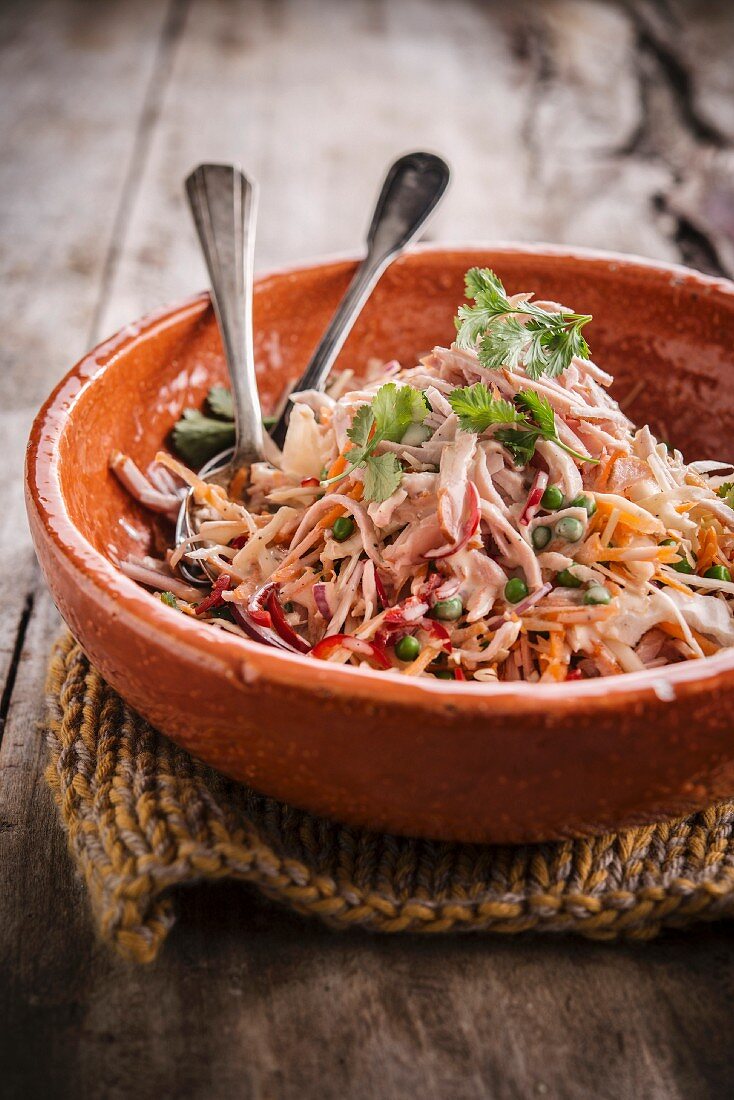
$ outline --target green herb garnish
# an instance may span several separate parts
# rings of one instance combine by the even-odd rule
[[[556,428],[554,412],[547,398],[531,390],[523,390],[517,394],[515,400],[525,415],[523,429],[499,429],[494,436],[509,450],[518,465],[526,465],[533,456],[537,442],[541,439],[553,442],[570,455],[581,462],[597,464],[599,460],[583,455],[569,447],[559,439]]]
[[[456,320],[458,346],[465,349],[476,349],[480,363],[488,369],[499,369],[505,365],[513,369],[524,366],[529,377],[536,379],[545,374],[552,377],[564,372],[574,356],[589,358],[589,348],[580,330],[591,320],[591,316],[566,312],[551,313],[529,302],[511,304],[501,280],[489,269],[472,268],[465,275],[466,296],[476,304],[460,306]],[[524,324],[517,315],[529,318]]]
[[[207,397],[207,404],[212,415],[217,419],[234,421],[234,407],[230,389],[222,385],[216,385],[210,388]]]
[[[734,481],[730,482],[727,482],[718,487],[717,494],[730,507],[734,510]]]
[[[459,418],[460,425],[463,430],[480,434],[491,425],[512,424],[526,419],[509,400],[493,398],[486,385],[480,382],[470,386],[454,389],[448,397],[452,410]]]
[[[537,442],[541,439],[553,442],[579,461],[597,464],[598,460],[582,455],[561,442],[557,434],[554,411],[546,398],[532,390],[522,390],[516,396],[514,405],[507,400],[493,398],[485,383],[477,383],[472,386],[456,389],[447,397],[452,408],[459,417],[461,427],[465,430],[480,433],[493,424],[514,424],[516,427],[499,427],[493,436],[507,448],[518,466],[527,465],[533,456]]]
[[[358,468],[364,468],[364,499],[377,502],[385,500],[396,491],[402,478],[402,467],[397,455],[390,453],[377,456],[374,452],[383,441],[400,442],[409,426],[423,422],[427,413],[425,398],[421,392],[408,385],[398,386],[394,383],[387,383],[378,390],[370,404],[359,408],[347,433],[354,447],[348,454],[349,465],[342,473],[328,480],[322,480],[322,484],[330,484],[339,481]]]
[[[235,443],[234,410],[231,392],[226,386],[214,385],[208,392],[205,404],[206,412],[191,408],[185,409],[173,429],[172,438],[174,448],[183,460],[193,467],[199,468],[212,457]],[[263,424],[266,429],[272,428],[277,421],[277,417],[263,417]]]
[[[192,467],[200,467],[215,455],[233,445],[235,437],[234,423],[205,416],[198,410],[189,408],[184,410],[181,418],[173,428],[173,445],[180,456]]]
[[[160,593],[160,601],[167,606],[178,610],[178,604],[175,596],[171,591],[167,591]]]

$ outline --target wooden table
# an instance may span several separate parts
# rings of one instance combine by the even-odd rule
[[[0,751],[0,899],[2,936],[0,1094],[15,1097],[485,1097],[723,1097],[733,1092],[734,949],[729,925],[703,927],[644,946],[599,946],[563,939],[393,939],[329,932],[277,909],[237,885],[192,889],[181,897],[181,917],[157,963],[144,969],[125,964],[95,942],[83,890],[75,879],[43,778],[42,721],[45,656],[59,622],[38,573],[25,527],[20,464],[32,415],[55,381],[88,346],[144,312],[207,284],[180,190],[185,172],[200,159],[238,159],[262,182],[258,267],[357,246],[383,167],[398,151],[422,146],[442,151],[453,162],[455,185],[430,231],[435,239],[540,239],[632,251],[723,272],[734,270],[732,179],[734,10],[727,1],[683,5],[676,0],[631,4],[554,0],[545,4],[370,0],[105,2],[18,0],[0,8],[2,358],[0,418],[5,474],[0,484],[2,740]]]

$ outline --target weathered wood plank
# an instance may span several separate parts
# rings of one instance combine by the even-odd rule
[[[100,4],[50,0],[0,9],[0,41],[5,44],[0,90],[0,188],[10,199],[0,214],[0,271],[13,288],[3,301],[2,428],[15,466],[32,406],[90,338],[206,283],[179,187],[183,174],[201,158],[241,159],[263,182],[258,266],[357,245],[383,164],[405,147],[432,146],[450,155],[458,179],[432,231],[435,237],[543,238],[693,259],[711,267],[727,262],[724,227],[705,208],[704,156],[725,157],[730,133],[726,104],[734,81],[724,62],[734,23],[724,4],[612,4],[575,0],[490,6],[473,0],[384,2],[185,0]],[[275,909],[238,884],[193,889],[181,897],[181,920],[160,958],[146,970],[125,965],[94,941],[84,893],[75,879],[41,774],[40,719],[46,647],[57,620],[47,595],[40,592],[4,662],[18,656],[0,759],[0,1043],[4,1095],[256,1097],[502,1097],[715,1097],[732,1094],[732,942],[724,926],[671,936],[646,947],[599,947],[567,940],[383,939],[358,933],[338,936]],[[0,537],[19,616],[36,575],[24,535],[16,480]],[[691,187],[685,213],[678,178]],[[706,19],[717,19],[713,46]]]
[[[92,22],[86,3],[7,4],[0,9],[0,144],[4,152],[0,162],[0,276],[3,286],[3,338],[0,348],[0,429],[5,467],[13,473],[0,482],[0,594],[5,626],[0,643],[0,684],[10,671],[28,595],[38,585],[38,574],[26,529],[21,474],[25,445],[32,418],[52,386],[87,348],[108,250],[112,245],[117,210],[123,199],[125,167],[135,151],[138,114],[142,111],[155,55],[157,37],[165,21],[166,9],[135,0],[128,4],[103,5]]]

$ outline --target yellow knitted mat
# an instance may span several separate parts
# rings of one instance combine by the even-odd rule
[[[337,926],[361,926],[382,932],[527,931],[573,932],[600,939],[651,938],[664,926],[720,917],[734,912],[734,802],[718,805],[687,819],[584,840],[512,848],[427,842],[351,829],[300,812],[224,779],[168,741],[128,707],[91,666],[79,645],[66,635],[55,647],[48,681],[50,762],[47,773],[76,862],[86,881],[98,929],[121,953],[140,961],[153,960],[175,919],[174,887],[198,880],[232,877],[251,882],[271,898]]]

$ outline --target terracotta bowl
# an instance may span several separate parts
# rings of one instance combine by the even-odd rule
[[[361,826],[449,840],[515,842],[598,832],[692,810],[734,792],[734,651],[672,668],[568,685],[430,683],[322,663],[226,635],[174,612],[121,574],[116,564],[130,551],[144,552],[153,537],[149,516],[128,497],[108,471],[108,456],[118,447],[145,467],[186,405],[201,403],[210,384],[225,378],[220,343],[208,297],[204,295],[131,325],[83,359],[58,386],[35,420],[27,455],[27,500],[33,538],[48,584],[64,619],[108,681],[144,716],[185,748],[236,779],[302,808]],[[422,248],[395,264],[382,280],[341,356],[340,367],[358,367],[373,355],[412,363],[417,355],[451,338],[465,270],[473,264],[492,265],[512,291],[528,289],[595,315],[588,332],[595,359],[616,376],[615,393],[632,396],[631,413],[680,446],[689,458],[734,458],[734,285],[676,268],[613,255],[534,247]],[[266,408],[302,369],[356,265],[340,259],[259,278],[255,302],[258,371]]]

